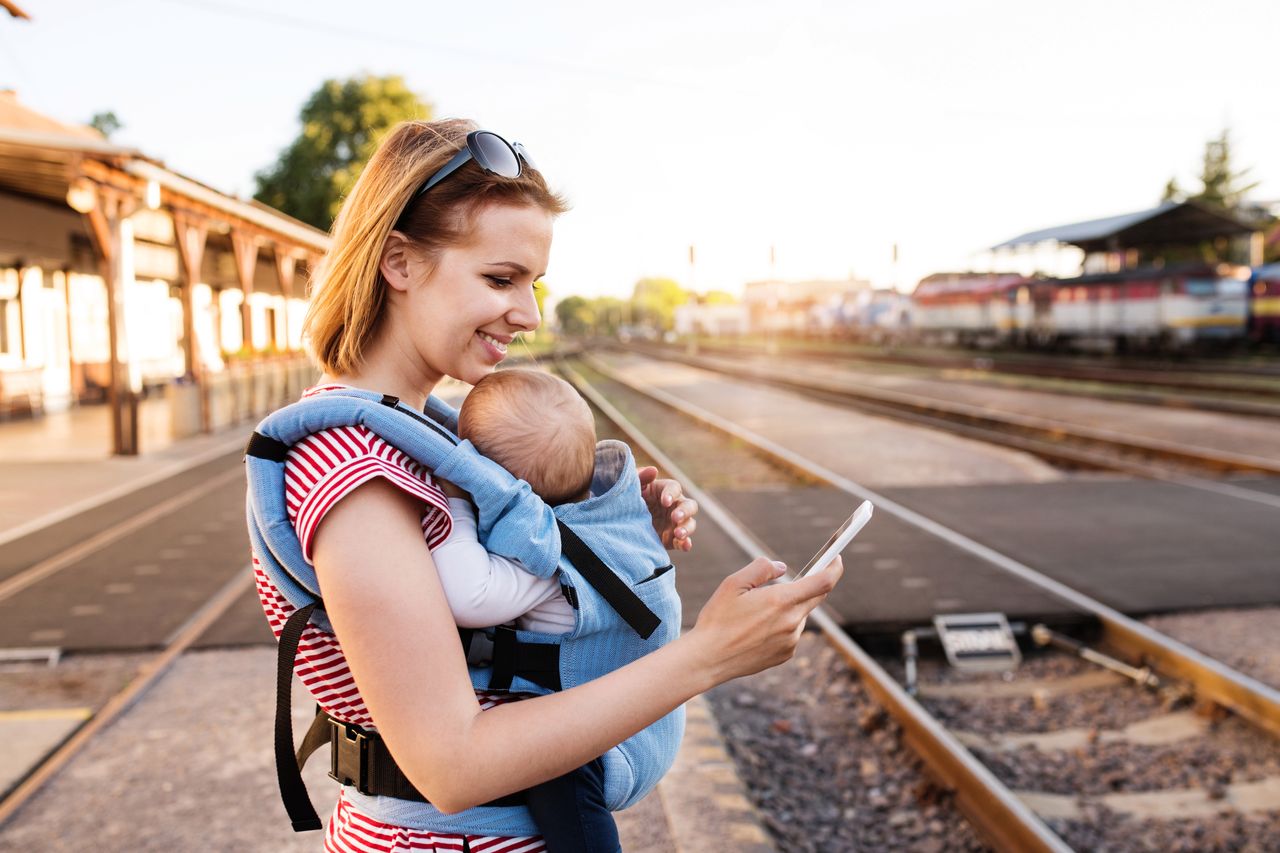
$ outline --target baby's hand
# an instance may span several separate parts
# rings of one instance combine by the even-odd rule
[[[676,480],[657,478],[658,472],[655,467],[643,467],[637,471],[643,497],[650,510],[654,527],[664,546],[670,549],[688,552],[692,547],[692,536],[697,524],[695,517],[698,511],[697,501],[683,496],[682,488]]]
[[[446,480],[438,478],[434,478],[435,484],[449,497],[470,500],[470,494],[452,483]]]

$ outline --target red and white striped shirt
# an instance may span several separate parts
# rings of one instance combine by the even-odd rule
[[[366,428],[355,426],[326,430],[303,439],[291,448],[285,462],[286,507],[308,561],[315,532],[328,510],[360,485],[380,476],[423,502],[422,529],[429,548],[445,542],[453,528],[447,499],[423,466]],[[319,704],[331,716],[373,730],[377,729],[359,693],[336,636],[308,623],[300,639],[293,669]],[[362,815],[347,799],[343,790],[326,834],[325,851],[462,851],[463,835],[435,833],[386,824]],[[253,567],[257,591],[270,627],[277,639],[294,608],[269,579],[254,556]],[[533,853],[546,850],[541,838],[503,838],[466,836],[470,851],[490,853]],[[523,697],[477,691],[477,697],[483,710]],[[341,386],[325,385],[306,390],[304,398]]]

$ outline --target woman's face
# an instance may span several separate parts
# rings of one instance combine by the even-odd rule
[[[421,259],[411,262],[404,293],[408,338],[434,382],[448,375],[471,384],[491,372],[504,357],[517,332],[536,330],[540,322],[533,286],[546,272],[552,236],[552,215],[535,206],[488,205],[476,211],[471,235],[465,242],[441,250],[433,266]]]

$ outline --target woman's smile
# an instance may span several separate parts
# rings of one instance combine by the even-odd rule
[[[482,342],[490,352],[492,359],[496,362],[500,361],[506,356],[509,343],[514,340],[514,336],[510,336],[503,338],[481,331],[477,331],[476,335]]]

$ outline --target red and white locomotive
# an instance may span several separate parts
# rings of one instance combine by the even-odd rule
[[[1058,346],[1082,349],[1155,349],[1178,350],[1240,342],[1249,336],[1275,335],[1280,325],[1280,264],[1271,278],[1255,278],[1251,288],[1249,268],[1225,264],[1193,264],[1174,267],[1141,269],[1060,279],[1021,276],[1014,274],[944,274],[927,277],[919,284],[912,297],[912,328],[926,341],[972,345]]]
[[[1255,268],[1250,279],[1248,337],[1252,342],[1280,344],[1280,262]]]

